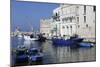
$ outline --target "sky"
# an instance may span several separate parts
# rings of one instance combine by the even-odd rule
[[[11,0],[11,31],[15,31],[15,29],[18,25],[22,31],[31,31],[30,25],[31,26],[35,29],[33,30],[37,30],[36,31],[40,29],[39,26],[40,28],[40,19],[44,19],[49,18],[52,16],[53,12],[54,9],[60,6],[58,5],[60,4],[49,3],[45,3],[31,2],[27,2],[19,1]]]

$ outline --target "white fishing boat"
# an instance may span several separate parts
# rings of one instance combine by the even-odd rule
[[[39,39],[36,37],[32,37],[28,35],[24,35],[24,40],[30,40],[35,41]]]
[[[19,38],[21,38],[24,37],[20,34],[16,36]]]

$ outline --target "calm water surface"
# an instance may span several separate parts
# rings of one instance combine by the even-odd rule
[[[32,47],[41,48],[43,52],[44,56],[43,57],[43,64],[47,64],[60,63],[73,62],[88,61],[95,61],[96,56],[95,55],[95,49],[96,51],[95,46],[91,48],[78,48],[72,49],[69,47],[56,47],[52,45],[52,41],[48,40],[46,42],[42,43],[35,41],[24,41],[24,39],[20,39],[19,37],[19,39],[15,37],[12,37],[11,40],[11,46],[13,47],[10,47],[14,49],[19,45],[24,45],[28,47],[28,48]]]

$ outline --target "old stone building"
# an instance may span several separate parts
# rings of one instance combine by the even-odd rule
[[[71,36],[75,34],[79,35],[79,37],[86,38],[95,38],[95,31],[96,17],[95,19],[96,13],[96,8],[95,6],[87,5],[82,5],[66,4],[60,4],[60,5],[59,7],[54,9],[53,12],[52,20],[48,19],[50,20],[47,19],[43,20],[42,21],[40,29],[42,29],[41,32],[46,31],[44,32],[48,35],[55,36],[55,35],[63,37],[64,36]],[[46,26],[48,27],[45,27]]]
[[[51,29],[52,25],[51,27],[52,19],[41,19],[40,22],[40,33],[44,34],[46,38],[47,37],[51,37]]]

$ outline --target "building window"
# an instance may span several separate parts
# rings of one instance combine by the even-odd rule
[[[72,17],[67,18],[71,21],[69,22],[72,22],[73,17]]]
[[[79,17],[77,17],[77,22],[79,22]]]
[[[77,10],[79,7],[80,6],[76,6]]]
[[[93,10],[95,13],[96,9],[96,6],[93,6]]]
[[[86,5],[84,5],[84,14],[86,14]]]
[[[72,26],[69,27],[72,28]]]
[[[57,12],[55,15],[56,16],[58,16]]]
[[[84,22],[86,22],[86,16],[84,16]]]
[[[64,19],[61,20],[64,22]]]
[[[70,27],[66,26],[67,29]]]
[[[51,17],[53,17],[53,21],[60,21],[60,18],[58,17],[60,17],[59,14],[60,13],[56,13]]]
[[[86,24],[86,28],[88,28],[88,24]]]
[[[78,25],[78,29],[80,26],[81,25]]]
[[[72,18],[71,17],[70,22],[72,22]]]
[[[65,27],[66,26],[62,26],[63,30]]]

